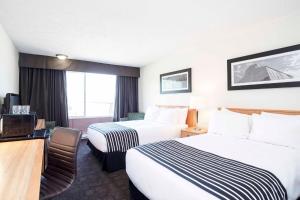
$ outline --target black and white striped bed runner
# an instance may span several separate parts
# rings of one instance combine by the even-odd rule
[[[96,123],[98,124],[93,124],[88,127],[104,135],[106,139],[107,147],[107,152],[125,152],[129,149],[133,147],[135,147],[139,145],[139,140],[137,131],[134,129],[127,127],[114,123]]]
[[[183,178],[211,194],[220,199],[237,200],[286,200],[287,198],[287,194],[285,189],[277,177],[268,171],[246,164],[197,149],[173,140],[170,140],[136,147],[135,149],[173,172]]]

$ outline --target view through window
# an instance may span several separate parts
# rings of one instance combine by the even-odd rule
[[[116,85],[116,76],[112,75],[97,74],[93,73],[73,72],[67,72],[67,89],[68,107],[69,117],[96,117],[113,116]]]

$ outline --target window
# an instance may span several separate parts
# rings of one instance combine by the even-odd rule
[[[112,75],[96,74],[92,73],[74,72],[67,72],[67,84],[68,106],[69,117],[94,117],[113,116],[116,84],[116,76]]]

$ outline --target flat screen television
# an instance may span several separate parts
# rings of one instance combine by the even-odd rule
[[[12,106],[15,105],[20,105],[20,96],[18,94],[8,93],[7,93],[5,98],[4,99],[4,104],[2,106],[2,114],[11,114],[12,112]]]

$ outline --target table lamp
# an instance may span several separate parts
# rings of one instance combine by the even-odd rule
[[[206,106],[204,98],[200,96],[191,96],[190,99],[189,103],[189,107],[192,109],[196,109],[197,111],[197,121],[195,129],[198,129],[198,111],[205,108],[205,104]]]

